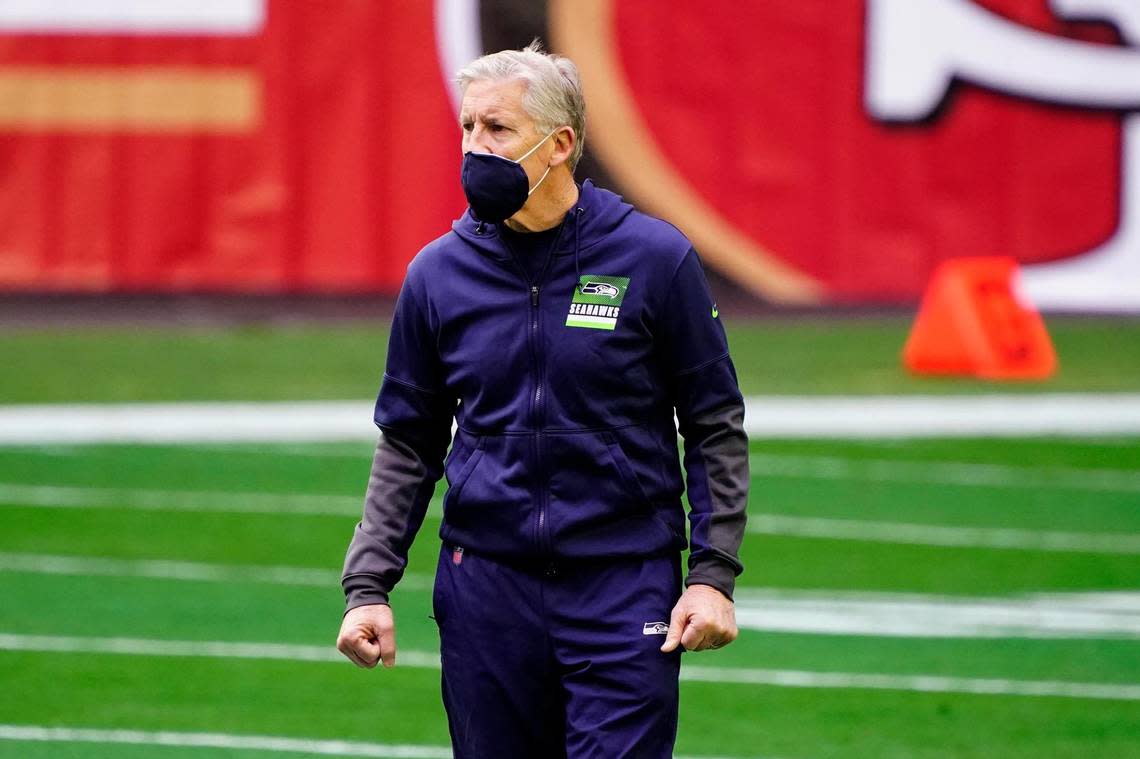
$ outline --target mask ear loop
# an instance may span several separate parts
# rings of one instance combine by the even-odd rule
[[[544,173],[540,179],[533,188],[529,189],[527,194],[528,198],[540,186],[545,179],[551,169],[552,168],[548,166],[547,170]]]
[[[530,156],[532,154],[548,139],[562,127],[556,127],[519,158],[514,161],[516,163],[520,163]]]
[[[562,127],[557,127],[552,130],[522,156],[514,161],[516,164],[520,164],[538,149],[541,145]],[[529,189],[527,194],[528,198],[538,189],[549,173],[552,167],[548,165],[546,170],[540,179],[533,187]]]

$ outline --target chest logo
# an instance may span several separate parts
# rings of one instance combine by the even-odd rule
[[[629,278],[605,275],[582,275],[571,301],[565,325],[569,327],[577,327],[607,330],[611,331],[615,329],[621,306],[629,284]]]

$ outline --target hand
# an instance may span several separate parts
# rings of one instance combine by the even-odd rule
[[[338,650],[357,666],[372,669],[382,660],[385,667],[395,666],[396,647],[394,618],[390,606],[383,604],[372,604],[354,608],[347,612],[343,619],[336,645]]]
[[[666,639],[660,650],[666,653],[673,651],[680,643],[687,651],[698,651],[723,647],[737,638],[738,633],[733,602],[717,589],[707,585],[694,584],[688,587],[672,610],[669,629]]]

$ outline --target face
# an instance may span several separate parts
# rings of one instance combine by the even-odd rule
[[[491,153],[514,160],[523,155],[545,136],[537,130],[533,120],[522,107],[522,99],[526,85],[520,81],[500,81],[478,80],[470,83],[465,91],[460,110],[460,124],[463,130],[462,151]],[[522,164],[532,187],[550,164],[552,148],[555,142],[553,137],[527,158]]]

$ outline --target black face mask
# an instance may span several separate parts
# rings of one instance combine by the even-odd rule
[[[493,154],[469,152],[464,155],[461,171],[461,182],[473,215],[480,221],[499,224],[519,211],[525,204],[528,198],[540,185],[550,171],[550,166],[533,188],[529,187],[528,177],[521,163],[558,130],[553,130],[516,161]]]

